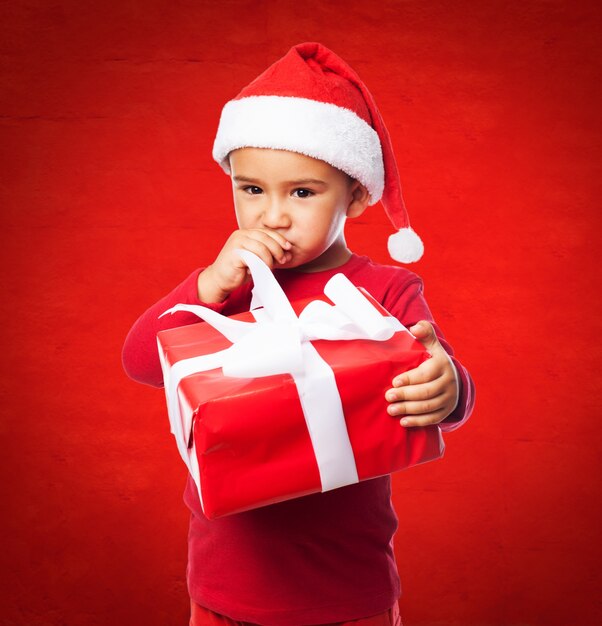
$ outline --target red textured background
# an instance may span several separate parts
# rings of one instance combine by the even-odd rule
[[[1,591],[2,625],[185,625],[189,614],[185,578],[188,512],[181,499],[186,475],[168,427],[163,392],[131,382],[121,370],[120,351],[126,332],[140,313],[200,265],[210,262],[234,224],[228,179],[209,156],[222,105],[293,44],[317,39],[333,49],[356,69],[371,89],[392,135],[412,224],[425,240],[426,256],[411,268],[425,279],[427,299],[435,316],[477,383],[477,407],[468,425],[448,435],[445,459],[395,476],[395,501],[400,519],[396,548],[404,592],[400,605],[405,625],[595,625],[602,619],[599,595],[599,347],[600,237],[600,64],[596,37],[601,19],[592,2],[354,2],[232,1],[222,2],[13,2],[0,6],[2,279],[2,524],[4,584]],[[385,239],[390,230],[379,204],[347,230],[352,249],[386,263]]]

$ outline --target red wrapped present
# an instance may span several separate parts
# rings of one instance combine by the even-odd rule
[[[192,311],[206,322],[160,331],[157,336],[171,427],[181,455],[195,481],[205,515],[210,519],[381,476],[441,457],[445,449],[439,426],[404,428],[388,412],[384,395],[395,375],[417,366],[431,356],[417,339],[366,292],[355,287],[342,273],[332,277],[325,287],[325,296],[290,303],[268,267],[252,253],[240,250],[240,254],[251,271],[254,283],[251,311],[227,317],[201,306],[179,304],[161,315],[181,310]]]

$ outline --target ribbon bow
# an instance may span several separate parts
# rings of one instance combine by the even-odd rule
[[[317,339],[336,340],[366,339],[386,342],[395,332],[407,330],[395,317],[382,315],[358,289],[342,274],[336,274],[325,285],[324,292],[334,305],[318,300],[311,301],[298,317],[268,266],[257,255],[245,250],[236,250],[249,268],[254,282],[250,310],[256,322],[246,322],[226,317],[204,306],[179,304],[162,313],[159,317],[179,311],[191,312],[216,329],[232,343],[231,347],[218,352],[182,360],[167,368],[160,344],[159,353],[163,370],[170,422],[181,456],[188,467],[201,494],[198,464],[194,443],[192,449],[187,448],[193,416],[182,418],[178,397],[178,384],[188,375],[221,367],[225,376],[251,378],[290,373],[296,385],[316,458],[323,491],[358,482],[357,469],[345,422],[342,404],[332,370],[310,342]]]

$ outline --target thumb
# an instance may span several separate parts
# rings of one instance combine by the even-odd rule
[[[434,329],[431,323],[425,320],[421,320],[409,329],[411,333],[418,339],[428,351],[439,348],[440,344]]]

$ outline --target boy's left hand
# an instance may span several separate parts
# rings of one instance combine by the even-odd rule
[[[408,329],[424,346],[432,356],[417,367],[395,377],[392,383],[394,387],[386,391],[385,398],[390,404],[387,411],[390,415],[403,417],[400,422],[402,426],[424,426],[439,423],[449,415],[455,407],[459,391],[451,359],[439,341],[431,323],[424,319]]]

